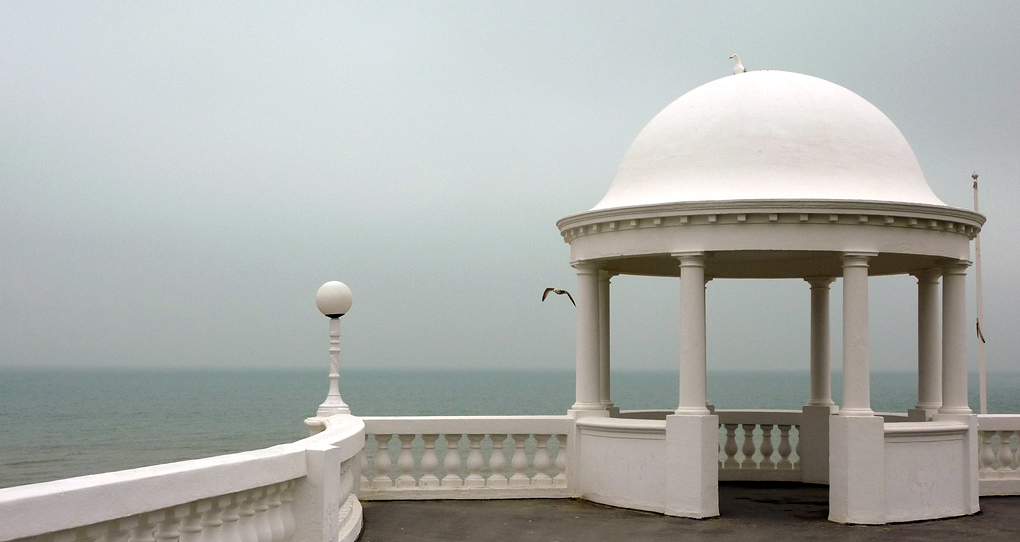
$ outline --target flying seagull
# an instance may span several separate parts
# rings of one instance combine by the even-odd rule
[[[735,60],[735,65],[733,71],[733,75],[746,72],[746,70],[742,64],[738,55],[733,53],[729,58]]]
[[[544,292],[542,298],[543,303],[550,292],[560,295],[567,295],[573,305],[576,307],[576,304],[573,299],[570,293],[565,290],[552,288],[546,288]]]

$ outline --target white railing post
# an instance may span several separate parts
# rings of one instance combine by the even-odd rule
[[[423,455],[421,461],[421,466],[423,473],[419,483],[420,487],[426,488],[429,487],[440,487],[440,481],[435,473],[438,467],[438,459],[435,450],[436,442],[439,436],[438,434],[422,434],[424,449]]]
[[[997,459],[999,464],[999,470],[1002,474],[1012,469],[1013,459],[1013,455],[1010,444],[1011,437],[1014,431],[996,431],[999,438],[999,450],[997,455]]]
[[[505,473],[507,462],[504,450],[507,434],[490,434],[490,438],[492,442],[492,451],[490,456],[489,467],[492,473],[487,481],[487,487],[503,488],[508,486],[508,480]]]
[[[738,448],[736,442],[736,430],[739,426],[739,424],[723,424],[726,434],[726,440],[723,448],[726,458],[723,462],[723,468],[728,469],[735,469],[740,467],[740,463],[735,458]]]
[[[525,450],[526,442],[529,435],[525,434],[513,434],[512,436],[515,443],[515,451],[513,456],[511,465],[514,471],[510,481],[511,487],[522,487],[530,485],[530,481],[526,474],[527,466],[527,458]]]
[[[398,438],[400,442],[401,450],[397,460],[397,464],[400,474],[395,482],[396,487],[406,488],[407,487],[414,487],[416,483],[413,475],[414,461],[411,449],[415,434],[399,434]]]
[[[464,482],[459,473],[461,463],[460,454],[459,443],[463,435],[459,434],[444,434],[447,444],[447,450],[444,459],[444,468],[446,473],[441,483],[442,487],[462,487]]]
[[[569,481],[567,471],[569,467],[568,462],[568,434],[558,434],[556,436],[558,443],[557,455],[555,459],[555,465],[558,471],[557,475],[553,478],[553,483],[555,487],[568,487]]]
[[[238,501],[244,497],[238,493],[230,497],[230,502],[224,509],[221,517],[223,522],[221,529],[222,536],[221,539],[225,542],[241,542],[238,524],[240,518],[239,511],[240,504]]]
[[[780,443],[778,449],[780,460],[777,464],[777,469],[784,470],[793,469],[793,465],[789,458],[792,452],[789,436],[790,434],[791,425],[779,425],[780,433]]]
[[[272,542],[284,542],[284,524],[281,515],[281,510],[282,502],[280,498],[279,486],[275,486],[270,489],[266,502],[268,509],[266,514],[272,537]]]
[[[284,541],[290,541],[295,533],[296,526],[293,511],[293,490],[294,482],[290,481],[285,483],[281,496],[281,513],[283,518],[284,536]],[[363,449],[360,453],[364,458]]]
[[[744,456],[744,458],[740,465],[740,468],[745,469],[754,469],[758,467],[753,458],[756,450],[753,438],[753,434],[756,424],[752,423],[748,424],[746,423],[742,425],[744,436],[741,450]]]
[[[375,476],[372,483],[373,489],[379,489],[391,487],[393,483],[389,476],[391,461],[389,454],[389,442],[392,436],[391,434],[375,434],[374,436],[377,443],[377,450],[375,456]]]
[[[552,487],[553,481],[549,475],[548,470],[551,464],[547,449],[548,441],[551,435],[543,434],[535,434],[536,444],[536,452],[534,458],[534,465],[536,473],[531,483],[537,487]]]
[[[775,464],[772,460],[772,456],[774,452],[772,441],[772,432],[773,424],[761,424],[762,432],[762,441],[761,448],[762,460],[759,466],[760,469],[769,470],[775,469]]]
[[[481,475],[481,471],[483,467],[483,460],[480,449],[484,434],[468,434],[468,438],[470,443],[470,449],[467,460],[467,466],[469,474],[463,485],[469,488],[475,488],[484,487],[485,481]]]
[[[211,508],[203,514],[200,525],[202,529],[201,536],[201,542],[222,542],[220,529],[221,529],[223,522],[221,518],[222,509],[218,499],[214,497],[211,501]],[[135,542],[133,533],[131,542]]]

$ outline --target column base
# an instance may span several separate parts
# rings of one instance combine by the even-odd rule
[[[718,415],[694,415],[687,414],[666,416],[666,498],[664,514],[674,516],[693,518],[706,518],[719,516],[718,493]]]
[[[572,419],[576,419],[584,417],[607,417],[610,415],[609,411],[602,409],[594,410],[596,409],[582,409],[572,408],[567,411],[567,416]]]
[[[886,524],[884,425],[883,419],[875,416],[844,416],[842,410],[839,415],[830,418],[829,505],[829,521],[854,524]]]
[[[938,412],[937,408],[932,409],[930,408],[916,408],[907,409],[908,421],[915,422],[931,421]]]
[[[806,483],[829,484],[830,436],[830,420],[837,410],[834,405],[828,406],[804,405],[802,409],[802,415],[799,436],[800,463],[802,471],[802,481]]]

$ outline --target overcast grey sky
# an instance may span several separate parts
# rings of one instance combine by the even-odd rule
[[[0,366],[172,366],[327,367],[327,320],[315,309],[314,292],[325,280],[344,280],[354,292],[354,306],[344,320],[342,366],[393,368],[544,368],[573,370],[575,310],[563,297],[538,302],[545,286],[574,288],[577,282],[555,220],[590,208],[603,196],[626,149],[645,123],[679,95],[731,72],[730,54],[739,53],[748,69],[784,69],[828,79],[859,94],[890,116],[910,142],[935,193],[951,206],[971,208],[970,172],[981,174],[986,326],[990,370],[1020,370],[1020,250],[1013,234],[1020,226],[1020,82],[1015,57],[1020,48],[1020,2],[749,2],[282,3],[78,2],[7,1],[0,3]],[[710,369],[807,368],[809,290],[803,281],[712,281],[708,291]],[[614,370],[675,368],[678,280],[619,277],[613,281]],[[910,276],[872,279],[872,368],[909,370],[916,364],[916,289]],[[832,294],[834,368],[840,364],[840,282]]]

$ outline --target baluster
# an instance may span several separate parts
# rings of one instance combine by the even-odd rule
[[[724,424],[726,432],[726,441],[723,450],[726,455],[726,458],[723,463],[723,468],[730,469],[739,468],[740,464],[735,458],[735,456],[738,450],[735,437],[739,424]]]
[[[514,473],[510,479],[510,487],[526,487],[530,484],[530,480],[527,476],[526,472],[528,463],[525,448],[527,439],[529,435],[525,434],[513,434],[512,437],[515,443],[515,450],[511,463]]]
[[[998,431],[997,434],[999,438],[999,448],[997,458],[999,465],[999,470],[1000,474],[1005,474],[1012,469],[1013,457],[1010,442],[1013,431]]]
[[[425,488],[432,488],[441,486],[440,481],[435,474],[439,464],[435,450],[436,442],[439,436],[438,434],[423,434],[422,437],[424,444],[424,452],[421,461],[421,466],[423,473],[418,486]]]
[[[1020,470],[1020,449],[1019,447],[1015,455],[1012,467],[1015,470]],[[1020,430],[1016,431],[1012,431],[1013,435],[1017,436],[1018,440],[1018,445],[1020,445]],[[1011,444],[1007,441],[1007,447]]]
[[[238,526],[238,522],[240,518],[239,511],[239,494],[229,498],[229,503],[224,508],[221,517],[223,524],[221,528],[221,540],[224,542],[242,542]]]
[[[93,524],[83,528],[65,530],[29,538],[18,539],[22,541],[41,542],[55,542],[68,539],[77,542],[128,542],[131,535],[131,530],[136,524],[125,524],[117,520],[109,520],[109,521]]]
[[[489,463],[491,474],[487,481],[487,486],[492,487],[505,488],[508,484],[508,480],[505,474],[507,463],[504,448],[507,434],[490,434],[493,445]]]
[[[129,542],[156,542],[153,534],[156,526],[148,520],[147,514],[143,514],[136,517],[138,522],[137,526],[132,529],[131,528]]]
[[[281,494],[281,515],[283,520],[284,530],[284,541],[287,542],[291,540],[295,533],[296,529],[296,522],[293,510],[293,491],[294,481],[289,481],[284,484]],[[367,462],[366,457],[362,451],[361,456],[361,461]]]
[[[389,476],[391,464],[389,453],[389,442],[392,436],[391,434],[376,434],[375,438],[377,442],[377,450],[375,458],[375,469],[376,475],[372,483],[373,489],[382,489],[392,487],[393,483]]]
[[[980,439],[979,464],[979,469],[980,475],[992,476],[995,470],[994,464],[996,459],[996,454],[993,448],[992,438],[995,433],[992,431],[979,431]],[[1000,451],[1002,441],[1000,436]]]
[[[256,513],[254,506],[255,496],[252,491],[246,491],[241,494],[241,500],[238,509],[239,520],[237,525],[239,534],[244,542],[251,542],[257,540],[258,533],[254,517]]]
[[[480,448],[482,439],[484,438],[484,434],[469,434],[468,437],[470,444],[470,449],[467,460],[467,466],[469,474],[463,485],[469,488],[477,488],[484,487],[485,481],[480,473],[483,466],[483,460]]]
[[[278,485],[268,488],[267,506],[268,504],[267,519],[272,535],[272,542],[283,542],[284,538],[284,525],[282,520],[280,507],[283,505],[280,499],[280,487]]]
[[[164,519],[157,524],[154,537],[157,542],[176,542],[181,535],[179,528],[180,519],[173,513],[175,509],[169,509]]]
[[[771,470],[775,469],[775,464],[772,460],[772,456],[774,452],[772,440],[772,432],[773,424],[761,424],[762,434],[762,441],[760,450],[762,455],[762,459],[759,467],[760,469]]]
[[[254,504],[254,508],[255,512],[254,519],[257,535],[257,542],[271,542],[273,535],[267,512],[269,508],[268,501],[267,488],[259,488]]]
[[[777,464],[777,469],[782,470],[791,470],[793,467],[792,463],[789,458],[792,451],[789,437],[791,425],[778,425],[780,432],[780,442],[778,447],[778,451],[780,456],[780,460]]]
[[[341,473],[339,483],[339,490],[341,503],[354,492],[355,487],[356,475],[354,465],[358,460],[355,458],[351,458],[341,463]]]
[[[756,448],[754,443],[753,434],[756,424],[742,424],[744,435],[741,451],[744,457],[743,461],[739,464],[741,469],[756,469],[757,465],[753,458],[756,452]]]
[[[223,523],[222,518],[223,504],[220,497],[210,499],[211,508],[202,515],[201,524],[202,529],[200,538],[200,542],[222,542],[221,529]]]
[[[532,480],[532,485],[536,487],[551,487],[553,484],[553,479],[548,475],[548,470],[551,464],[547,449],[548,441],[551,435],[542,435],[536,434],[534,436],[536,440],[536,452],[534,458],[534,465],[536,472]]]
[[[399,434],[398,438],[400,441],[401,450],[397,460],[397,464],[400,474],[396,480],[395,485],[399,488],[406,488],[415,487],[416,483],[413,476],[414,460],[412,453],[412,443],[415,437],[415,434]]]
[[[557,455],[555,459],[555,465],[558,471],[557,475],[553,479],[554,486],[559,487],[568,487],[568,481],[567,471],[568,467],[568,437],[565,433],[556,436],[558,443],[558,448]]]
[[[447,442],[447,450],[444,459],[444,467],[446,474],[442,480],[442,487],[462,487],[464,482],[459,473],[461,462],[459,445],[462,435],[458,434],[445,434],[444,436]]]
[[[201,524],[201,520],[208,505],[208,501],[202,501],[191,505],[190,513],[182,519],[179,529],[180,533],[180,537],[179,542],[200,542],[202,528]]]
[[[797,460],[794,464],[793,468],[797,469],[800,468],[801,458],[801,452],[802,448],[801,443],[802,443],[800,425],[793,425],[797,432],[797,443],[795,447],[795,452],[797,456]]]
[[[366,451],[367,451],[367,442],[369,438],[369,434],[365,434],[366,444],[359,453],[360,463],[360,488],[370,488],[370,482],[367,477],[368,469],[368,463]]]
[[[96,533],[93,538],[98,542],[126,542],[130,536],[129,530],[124,527],[120,526],[118,520],[114,520],[93,526],[87,531]],[[34,541],[41,542],[54,542],[51,536],[49,539],[41,537],[36,537]]]

